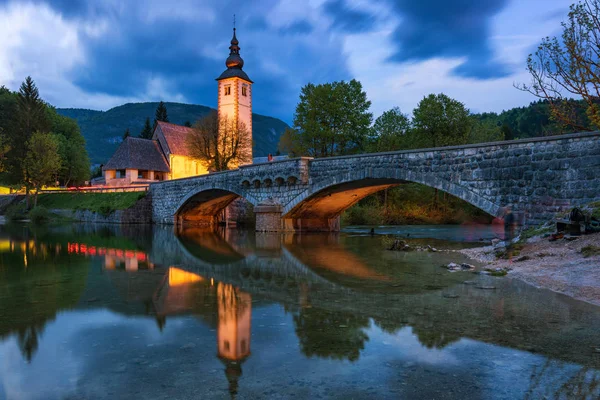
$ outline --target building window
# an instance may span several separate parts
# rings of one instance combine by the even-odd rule
[[[124,170],[117,170],[116,173],[116,177],[117,179],[121,178],[125,178],[126,176],[126,170],[122,169]]]
[[[226,85],[224,88],[224,95],[227,96],[231,94],[231,85]]]
[[[247,96],[247,87],[248,86],[244,85],[242,87],[242,96]]]

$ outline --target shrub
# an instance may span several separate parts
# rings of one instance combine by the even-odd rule
[[[7,209],[5,215],[8,220],[13,221],[18,221],[23,220],[27,218],[27,212],[26,205],[23,203],[20,203],[9,206]]]
[[[115,211],[114,208],[108,205],[103,205],[99,207],[98,211],[102,216],[107,217],[113,213]]]
[[[592,245],[587,245],[589,246],[582,247],[580,251],[585,258],[594,256],[599,255],[600,255],[600,247]]]
[[[45,207],[41,206],[38,206],[29,211],[29,216],[30,220],[34,223],[38,224],[47,222],[50,218],[50,214],[49,212]]]

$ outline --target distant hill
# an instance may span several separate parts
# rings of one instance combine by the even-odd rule
[[[111,156],[122,139],[123,134],[128,127],[132,136],[138,136],[142,129],[147,116],[152,122],[158,102],[148,102],[146,103],[128,103],[103,112],[94,110],[70,108],[56,110],[59,114],[76,120],[87,143],[87,148],[92,164],[99,164],[106,163]],[[260,157],[276,153],[280,136],[289,125],[279,119],[253,113],[253,125],[254,157]],[[179,103],[166,103],[170,123],[183,124],[187,121],[193,123],[214,109],[205,106]]]

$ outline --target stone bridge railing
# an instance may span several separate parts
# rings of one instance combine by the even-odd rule
[[[257,216],[257,230],[299,230],[315,228],[319,230],[334,230],[340,227],[335,222],[341,212],[362,198],[379,190],[406,182],[416,182],[447,192],[466,201],[495,216],[501,216],[504,206],[511,204],[526,225],[536,224],[572,207],[600,199],[600,132],[567,135],[462,146],[357,155],[319,159],[301,158],[262,164],[244,166],[236,170],[153,184],[150,189],[153,201],[153,218],[156,223],[174,223],[184,204],[196,201],[186,212],[209,213],[201,207],[220,197],[224,199],[219,208],[239,195],[253,205]]]

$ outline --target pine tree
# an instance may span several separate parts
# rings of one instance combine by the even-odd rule
[[[167,111],[165,104],[161,101],[158,106],[155,113],[155,123],[158,121],[165,122],[169,122]]]
[[[29,75],[21,85],[17,97],[17,116],[18,124],[20,129],[19,142],[26,143],[29,139],[34,131],[48,132],[49,128],[49,122],[46,113],[46,106],[39,96],[39,92],[32,78]]]
[[[124,142],[130,135],[130,131],[129,128],[127,128],[124,133],[122,138]]]
[[[148,116],[145,121],[144,127],[139,136],[141,138],[147,139],[151,139],[153,135],[153,132],[152,127],[150,123],[150,119]]]
[[[8,167],[7,181],[12,184],[24,185],[26,189],[26,198],[27,206],[29,209],[29,192],[31,188],[27,170],[24,165],[28,152],[27,144],[35,132],[48,133],[51,127],[47,111],[47,106],[40,97],[38,90],[32,78],[29,75],[21,85],[17,95],[14,119],[14,129],[7,133],[11,150],[8,155],[10,159]]]

